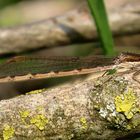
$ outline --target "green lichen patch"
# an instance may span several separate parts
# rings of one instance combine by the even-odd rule
[[[131,128],[135,128],[136,126],[140,125],[140,122],[138,118],[140,117],[140,109],[138,106],[137,94],[132,86],[132,84],[126,79],[122,77],[116,76],[110,77],[112,76],[106,76],[99,79],[96,81],[95,86],[92,92],[91,93],[91,99],[93,110],[98,112],[99,116],[107,120],[105,121],[110,123],[107,124],[112,127],[118,128],[120,129],[121,128],[127,130]],[[96,114],[96,112],[93,113]]]
[[[31,117],[30,123],[33,124],[38,128],[40,129],[38,130],[44,130],[46,125],[48,122],[48,120],[44,115],[40,114],[38,115],[37,115],[32,118]]]
[[[44,107],[42,106],[38,106],[37,109],[37,111],[43,111],[44,109]]]
[[[135,115],[133,118],[134,119],[130,119],[132,120],[126,125],[126,129],[129,130],[133,129],[134,128],[135,128],[140,125],[140,115],[136,114]]]
[[[23,111],[20,111],[20,116],[23,118],[27,118],[29,116],[30,112],[27,110]]]
[[[135,113],[139,111],[139,108],[136,107],[136,101],[137,103],[136,96],[134,94],[132,89],[128,89],[128,92],[117,96],[115,97],[115,101],[116,111],[119,112],[123,113],[126,117],[127,119],[131,119],[134,115]]]
[[[4,140],[8,140],[14,136],[14,133],[15,131],[13,127],[9,125],[5,125],[3,131],[3,138]]]
[[[81,117],[80,119],[80,123],[82,127],[82,129],[87,129],[87,121],[85,117]]]
[[[31,91],[26,93],[26,95],[34,94],[38,94],[43,92],[47,89],[43,88],[45,89],[40,89]]]
[[[91,93],[91,97],[92,101],[91,99],[93,106],[93,108],[97,110],[102,117],[105,118],[110,115],[111,116],[115,116],[116,114],[115,109],[114,98],[115,96],[120,94],[126,90],[127,88],[127,84],[128,82],[124,79],[120,77],[121,78],[114,77],[116,76],[110,77],[111,76],[106,76],[96,81],[94,90]]]
[[[25,121],[28,116],[29,118],[30,112],[31,111],[26,110],[18,112],[20,113],[20,116],[23,122],[26,124],[26,121]]]

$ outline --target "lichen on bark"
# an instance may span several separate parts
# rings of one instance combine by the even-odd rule
[[[139,124],[140,126],[140,113],[139,100],[137,99],[137,95],[134,87],[131,87],[131,82],[130,82],[126,79],[123,77],[115,77],[117,76],[109,78],[110,77],[105,77],[97,81],[95,85],[95,89],[91,93],[91,99],[93,106],[93,108],[97,110],[99,114],[99,116],[105,119],[109,122],[110,122],[109,126],[119,129],[128,130],[137,127]]]
[[[58,139],[102,139],[111,140],[122,136],[131,133],[140,132],[140,103],[138,102],[140,99],[140,88],[139,83],[135,81],[129,73],[125,75],[118,76],[116,72],[112,75],[105,75],[96,79],[90,75],[90,78],[73,83],[69,83],[50,89],[44,90],[39,94],[32,94],[21,96],[8,100],[4,100],[0,102],[0,138],[4,139],[3,138],[4,127],[5,123],[14,128],[14,133],[12,133],[12,139],[49,139],[47,140]]]

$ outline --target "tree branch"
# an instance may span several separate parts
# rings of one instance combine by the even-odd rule
[[[62,16],[53,18],[35,23],[30,24],[12,28],[8,28],[0,29],[0,54],[14,53],[35,49],[45,47],[51,47],[70,44],[78,42],[86,42],[93,41],[93,39],[97,40],[97,34],[95,25],[93,25],[93,21],[91,20],[89,12],[86,5],[85,4],[82,8],[74,10]],[[138,3],[137,2],[128,1],[130,2],[125,5],[120,7],[117,7],[117,9],[113,9],[108,12],[109,16],[111,28],[114,35],[132,34],[139,33],[140,31],[140,20],[139,16],[140,8]]]
[[[45,138],[50,139],[102,139],[111,140],[123,137],[124,138],[135,136],[135,134],[140,134],[140,94],[139,96],[140,90],[140,76],[139,71],[140,73],[139,65],[140,67],[140,62],[129,62],[120,64],[116,67],[117,73],[111,75],[101,76],[105,72],[95,73],[88,78],[83,81],[72,83],[67,84],[50,89],[43,90],[39,90],[33,93],[41,93],[39,94],[34,94],[28,93],[28,95],[24,95],[8,100],[4,100],[0,102],[0,138],[6,137],[10,138],[21,139],[41,139]]]

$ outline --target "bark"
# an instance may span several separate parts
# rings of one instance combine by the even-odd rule
[[[140,73],[139,65],[140,67],[140,62],[131,62],[127,63],[123,63],[117,66],[116,67],[117,72],[113,74],[109,75],[103,75],[104,72],[95,73],[91,75],[86,79],[82,81],[78,81],[74,83],[70,83],[63,85],[50,89],[44,89],[28,93],[27,95],[23,95],[9,100],[4,100],[0,102],[0,138],[8,139],[9,138],[16,140],[17,139],[28,139],[32,140],[39,139],[55,140],[76,139],[81,139],[85,140],[96,139],[110,140],[122,138],[123,139],[130,139],[135,137],[140,134],[140,76],[139,71]]]
[[[30,24],[17,27],[0,29],[0,54],[15,53],[31,50],[40,48],[45,47],[51,47],[70,44],[78,42],[87,42],[92,41],[97,39],[97,34],[95,25],[94,25],[89,11],[87,7],[87,5],[86,5],[82,7],[82,8],[74,10],[62,16],[53,18],[35,23]],[[140,21],[139,14],[140,10],[139,1],[129,1],[128,3],[115,9],[112,9],[108,12],[110,23],[111,28],[114,35],[134,34],[140,32]]]

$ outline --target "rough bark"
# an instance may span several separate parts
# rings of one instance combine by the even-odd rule
[[[117,72],[111,75],[107,75],[101,76],[104,72],[95,73],[85,80],[69,84],[70,83],[50,89],[45,89],[32,92],[27,95],[21,96],[8,100],[4,100],[0,102],[0,137],[5,139],[11,138],[15,140],[18,139],[28,139],[32,140],[39,139],[55,140],[76,139],[81,139],[85,140],[96,139],[111,140],[119,138],[128,138],[130,139],[136,137],[136,135],[140,134],[140,79],[140,62],[132,62],[130,63],[125,63],[121,64],[116,67]]]
[[[37,23],[33,23],[29,25],[25,25],[13,28],[8,28],[0,29],[0,54],[13,53],[14,53],[35,49],[45,47],[50,47],[70,44],[83,41],[84,42],[93,41],[93,39],[97,40],[97,35],[96,28],[93,24],[92,18],[90,17],[90,13],[86,5],[79,9],[74,10],[64,15],[59,17],[55,17],[47,20],[41,21]],[[110,23],[112,31],[114,35],[132,34],[139,33],[140,31],[140,18],[139,14],[140,10],[139,1],[129,1],[128,3],[123,6],[110,10],[108,14],[109,14]]]

